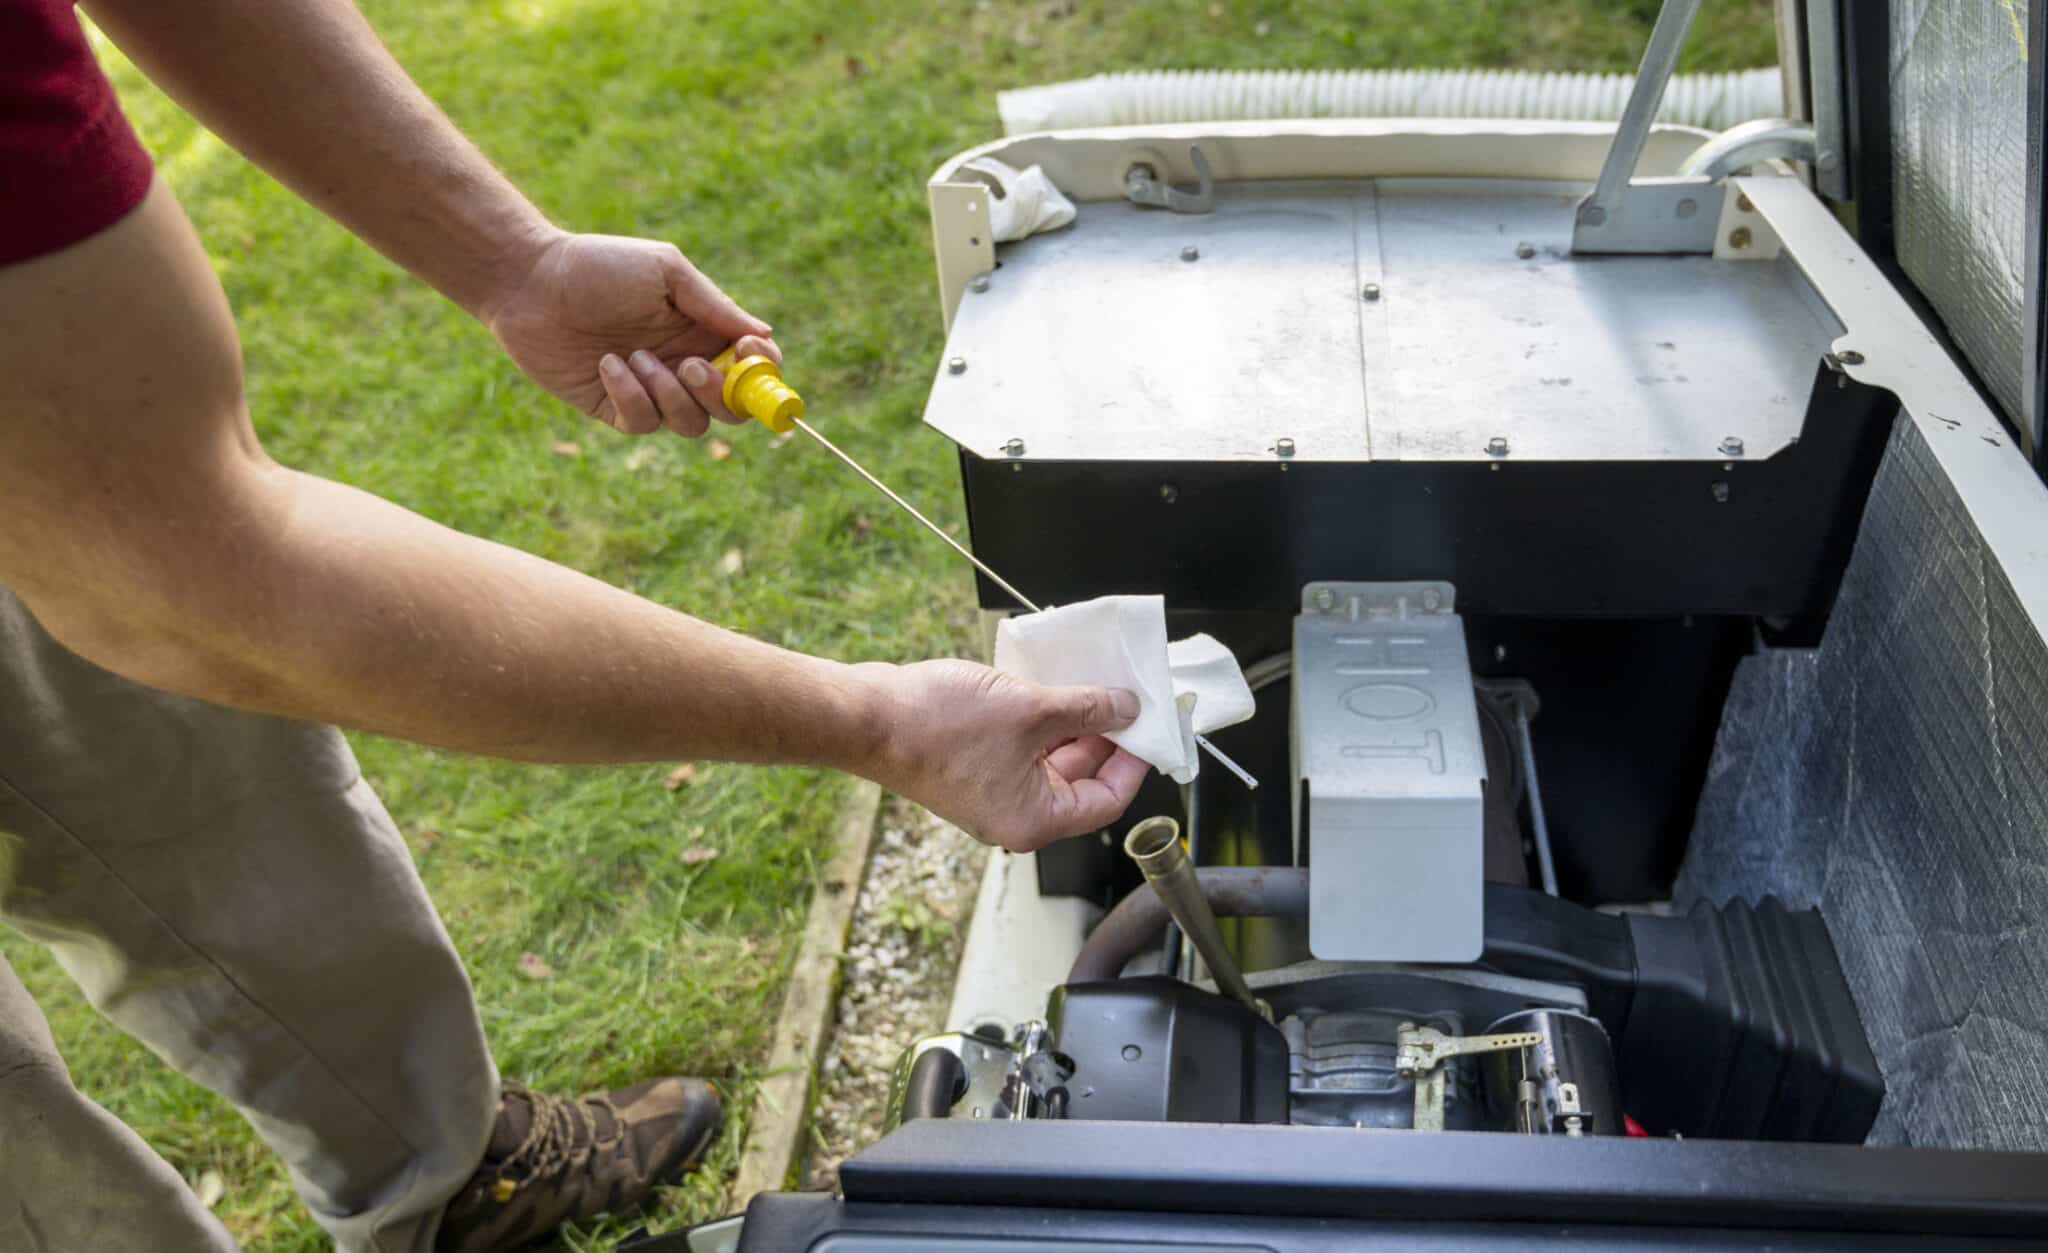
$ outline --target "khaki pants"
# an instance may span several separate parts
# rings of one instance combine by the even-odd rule
[[[497,1081],[465,973],[395,830],[336,731],[178,698],[122,680],[65,650],[0,586],[0,918],[48,947],[97,1008],[180,1072],[231,1100],[285,1163],[310,1210],[344,1250],[430,1250],[440,1208],[479,1163],[497,1108]],[[0,1250],[224,1250],[234,1243],[166,1161],[72,1086],[41,1015],[12,971],[0,960]]]

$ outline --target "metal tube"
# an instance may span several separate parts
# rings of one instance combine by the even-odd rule
[[[1180,839],[1180,823],[1169,817],[1160,816],[1144,820],[1132,828],[1125,840],[1125,852],[1135,861],[1176,922],[1201,955],[1220,991],[1270,1019],[1270,1011],[1252,992],[1227,947]]]
[[[1542,883],[1545,892],[1554,897],[1560,895],[1545,812],[1538,782],[1527,708],[1518,701],[1515,706],[1516,736],[1520,753]]]
[[[1143,948],[1157,940],[1170,918],[1165,905],[1157,893],[1142,886],[1131,890],[1090,933],[1066,976],[1066,983],[1080,983],[1118,978],[1125,967]],[[1305,917],[1308,909],[1308,871],[1297,867],[1210,867],[1195,870],[1197,881],[1214,915],[1238,917]]]
[[[1701,0],[1665,0],[1654,26],[1628,102],[1625,107],[1595,189],[1585,204],[1614,211],[1623,188],[1630,181]]]

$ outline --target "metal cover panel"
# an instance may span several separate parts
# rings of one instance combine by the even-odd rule
[[[1314,583],[1306,587],[1294,630],[1293,739],[1297,843],[1306,836],[1310,874],[1309,946],[1316,957],[1328,960],[1471,962],[1483,952],[1483,789],[1485,767],[1462,622],[1453,611],[1453,588],[1443,583]]]
[[[961,303],[925,419],[977,455],[1035,460],[1490,460],[1489,440],[1505,439],[1510,460],[1727,459],[1722,442],[1734,435],[1748,458],[1766,457],[1797,438],[1813,362],[1837,330],[1790,265],[1720,263],[1708,257],[1571,257],[1572,212],[1585,184],[1468,179],[1387,179],[1224,184],[1213,214],[1178,215],[1117,202],[1086,203],[1074,227],[1002,247],[1000,267]]]

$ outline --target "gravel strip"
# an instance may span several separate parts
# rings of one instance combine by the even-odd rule
[[[871,855],[853,917],[833,1033],[821,1056],[819,1096],[812,1115],[811,1149],[801,1184],[807,1190],[834,1189],[838,1163],[879,1137],[892,1069],[903,1049],[922,1036],[948,1028],[943,1022],[988,850],[958,830],[911,803],[890,796],[882,810],[882,828]]]

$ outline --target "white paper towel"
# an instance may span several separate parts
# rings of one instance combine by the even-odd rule
[[[963,168],[981,175],[995,186],[1001,194],[989,197],[992,237],[999,242],[1019,240],[1040,232],[1064,226],[1076,218],[1076,206],[1051,181],[1037,164],[1018,170],[995,158],[983,156],[966,162]]]
[[[1110,596],[1004,620],[997,626],[994,668],[1043,684],[1061,686],[1085,685],[1129,689],[1138,695],[1141,710],[1134,724],[1108,738],[1182,784],[1194,779],[1200,764],[1194,736],[1249,719],[1255,704],[1234,655],[1212,637],[1200,634],[1168,644],[1162,597],[1155,595]]]

